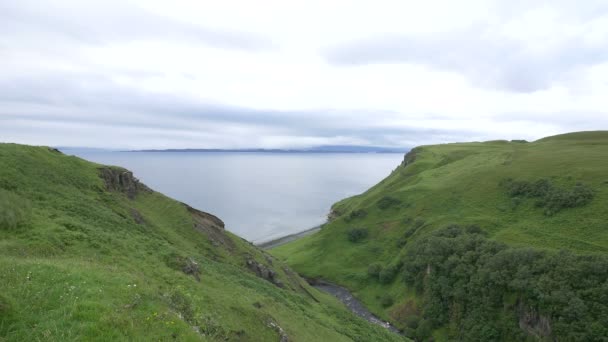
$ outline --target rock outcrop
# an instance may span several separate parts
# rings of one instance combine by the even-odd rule
[[[109,167],[102,167],[100,170],[100,176],[103,180],[107,191],[121,192],[127,195],[127,198],[134,199],[139,192],[151,192],[151,190],[137,179],[134,177],[132,172],[124,169]]]
[[[258,262],[251,258],[247,258],[246,262],[246,266],[252,271],[259,277],[268,281],[279,287],[283,288],[284,284],[279,280],[275,271],[265,265]]]
[[[223,221],[213,215],[196,209],[184,204],[194,219],[194,229],[206,235],[213,246],[218,247],[222,247],[231,252],[236,250],[236,246],[234,242],[225,232],[225,226]]]
[[[411,150],[406,154],[405,155],[404,159],[401,165],[403,167],[405,167],[412,163],[416,160],[417,154],[419,149],[417,148],[415,148]]]

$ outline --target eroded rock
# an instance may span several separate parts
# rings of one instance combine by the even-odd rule
[[[276,272],[263,264],[260,263],[249,257],[246,261],[246,266],[252,271],[259,277],[268,281],[279,287],[284,287],[284,285],[278,278]]]
[[[134,177],[132,172],[124,169],[108,167],[102,167],[100,170],[100,176],[104,181],[105,186],[108,191],[122,192],[127,195],[128,198],[133,199],[140,192],[150,192],[151,190],[137,179]]]

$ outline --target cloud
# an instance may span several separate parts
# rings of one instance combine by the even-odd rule
[[[304,147],[312,145],[345,144],[404,146],[457,141],[525,138],[531,140],[565,131],[607,128],[608,30],[606,2],[590,0],[580,4],[565,0],[546,2],[479,0],[410,2],[397,0],[366,2],[312,0],[299,2],[229,0],[220,2],[177,0],[169,4],[161,0],[49,1],[0,1],[0,140],[33,144],[125,148],[157,148]]]
[[[494,5],[499,11],[485,20],[474,22],[461,28],[418,33],[379,33],[329,46],[322,51],[328,63],[339,66],[360,66],[372,64],[415,64],[442,71],[456,72],[465,76],[477,87],[527,93],[550,88],[558,82],[567,83],[578,73],[586,67],[608,62],[608,6],[607,2],[591,1],[582,6],[566,1],[558,1],[550,3],[506,2],[499,1]]]
[[[100,133],[127,131],[134,133],[130,136],[122,135],[114,139],[101,139],[90,147],[115,147],[136,146],[140,148],[159,147],[157,142],[147,139],[135,144],[127,142],[137,136],[168,135],[187,144],[180,147],[192,147],[194,137],[215,136],[216,140],[201,140],[196,147],[247,147],[256,146],[274,148],[337,144],[352,144],[390,146],[409,146],[422,139],[432,139],[438,137],[463,138],[468,132],[447,129],[409,126],[405,125],[396,126],[389,122],[378,121],[371,126],[369,118],[375,114],[355,109],[351,110],[320,109],[316,110],[283,110],[240,107],[234,105],[204,102],[199,99],[169,94],[150,93],[116,84],[100,75],[72,74],[68,77],[61,74],[41,76],[34,78],[19,78],[0,81],[0,121],[14,133],[17,126],[24,132],[40,130],[44,126],[47,136],[57,132],[53,138],[58,139],[65,131],[61,127],[79,127],[78,131],[97,128]],[[219,134],[242,134],[244,139],[216,139]],[[54,145],[75,145],[65,140]],[[0,128],[0,134],[5,137],[12,135]],[[410,142],[404,145],[403,138]]]
[[[210,27],[202,24],[177,20],[170,17],[158,14],[124,1],[86,2],[74,1],[49,3],[42,5],[37,1],[24,0],[17,2],[0,2],[0,19],[2,23],[0,32],[12,34],[26,39],[39,40],[44,37],[55,40],[60,39],[71,40],[84,44],[96,45],[143,40],[166,40],[205,44],[216,48],[237,49],[254,51],[271,49],[275,47],[271,40],[260,35],[227,28]]]
[[[517,92],[532,92],[549,88],[557,81],[562,80],[580,67],[593,65],[608,61],[608,45],[589,44],[579,39],[569,39],[541,48],[529,46],[524,42],[488,34],[480,30],[466,30],[468,31],[431,34],[418,36],[398,35],[383,35],[355,41],[332,47],[325,51],[325,57],[331,63],[337,65],[360,65],[382,63],[406,63],[419,64],[442,70],[462,73],[476,85],[482,87],[492,87]]]

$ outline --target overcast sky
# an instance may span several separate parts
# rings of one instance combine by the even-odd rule
[[[500,139],[533,139],[570,131],[608,129],[608,2],[590,0],[516,1],[467,0],[455,1],[342,1],[336,0],[276,1],[126,0],[82,1],[0,0],[0,141],[47,145],[122,148],[174,148],[301,147],[317,145],[350,145],[409,146],[443,142]]]

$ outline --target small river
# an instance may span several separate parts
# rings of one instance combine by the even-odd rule
[[[372,323],[379,325],[397,334],[401,334],[400,331],[389,323],[382,320],[373,314],[357,299],[346,288],[320,280],[315,280],[310,282],[312,286],[322,291],[332,295],[339,299],[350,311]]]

